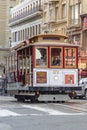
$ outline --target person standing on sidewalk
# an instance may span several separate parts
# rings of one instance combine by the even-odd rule
[[[2,95],[5,95],[7,92],[7,79],[5,74],[3,74],[2,77],[3,80],[2,85]]]

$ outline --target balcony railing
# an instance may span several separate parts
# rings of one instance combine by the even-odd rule
[[[20,22],[28,19],[34,17],[38,15],[41,15],[42,11],[42,7],[40,5],[39,7],[33,8],[33,9],[18,15],[13,18],[12,17],[9,21],[9,25],[13,25],[17,23],[18,22]]]
[[[44,0],[44,3],[56,2],[60,1],[58,0]]]

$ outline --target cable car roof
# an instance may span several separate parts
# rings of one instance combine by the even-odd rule
[[[66,38],[67,40],[67,36],[55,34],[42,34],[34,36],[29,39],[27,39],[29,42],[27,45],[26,40],[18,44],[11,49],[13,50],[17,50],[25,48],[29,46],[39,45],[40,46],[51,46],[49,45],[54,46],[74,46],[72,47],[76,46],[81,47],[79,45],[67,43],[65,40]]]

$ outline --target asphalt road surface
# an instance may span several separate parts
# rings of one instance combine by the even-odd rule
[[[86,109],[87,105],[87,101],[85,100],[70,100],[69,102],[61,103],[46,103],[48,102],[42,103],[32,103],[28,102],[22,103],[16,101],[13,97],[9,97],[5,96],[6,97],[0,96],[0,130],[87,130],[87,113]]]

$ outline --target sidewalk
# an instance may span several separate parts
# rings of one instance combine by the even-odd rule
[[[18,101],[12,96],[6,96],[0,95],[0,101]]]

